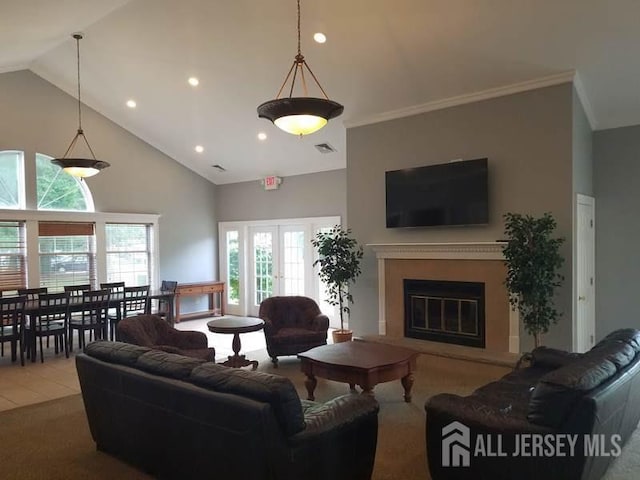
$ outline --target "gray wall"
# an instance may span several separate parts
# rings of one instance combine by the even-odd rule
[[[503,238],[503,214],[508,211],[538,215],[550,210],[558,222],[558,234],[568,238],[562,253],[567,260],[563,272],[567,279],[571,279],[572,209],[572,84],[565,84],[370,125],[347,129],[347,201],[348,223],[360,243],[492,241]],[[489,157],[489,185],[490,223],[486,226],[443,228],[390,229],[385,228],[385,196],[384,171],[447,162],[452,159],[469,158]],[[377,270],[375,254],[366,248],[362,274],[353,289],[354,299],[351,327],[359,334],[377,333]],[[559,292],[557,303],[564,316],[544,339],[546,345],[570,348],[572,335],[571,314],[571,281],[567,280]],[[522,349],[528,348],[531,340],[523,333]]]
[[[594,165],[596,208],[596,332],[598,339],[615,329],[627,327],[640,328],[640,320],[636,302],[640,289],[640,256],[635,252],[640,236],[640,217],[638,210],[640,203],[640,125],[622,128],[598,131],[594,132]]]
[[[215,185],[201,177],[89,108],[83,105],[83,126],[88,139],[98,158],[110,162],[111,166],[96,176],[86,180],[93,195],[96,211],[126,213],[154,213],[162,215],[159,222],[160,264],[160,277],[184,282],[217,279],[217,224],[215,216]],[[35,192],[35,177],[34,154],[37,152],[57,157],[64,153],[77,128],[77,101],[30,71],[0,74],[0,150],[13,149],[25,151],[26,177],[32,181],[28,188]]]
[[[593,184],[593,133],[582,104],[574,88],[573,91],[573,113],[572,117],[573,123],[572,133],[573,141],[573,192],[586,195],[593,196],[594,189]]]
[[[317,173],[285,177],[278,190],[265,191],[259,181],[255,181],[218,185],[216,189],[216,204],[218,221],[240,221],[311,217],[340,215],[344,225],[346,214],[346,170],[342,169]]]

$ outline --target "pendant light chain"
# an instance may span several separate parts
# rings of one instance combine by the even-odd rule
[[[78,108],[79,126],[78,128],[79,132],[82,132],[82,126],[81,103],[81,98],[80,75],[80,40],[83,36],[79,34],[75,34],[74,37],[76,39],[77,49],[77,80],[78,90],[77,88],[78,94]]]
[[[301,25],[300,16],[301,18],[300,9],[300,0],[297,0],[297,38],[298,52],[298,56],[302,56],[301,53]]]

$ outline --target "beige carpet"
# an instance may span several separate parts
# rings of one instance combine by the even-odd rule
[[[115,458],[96,451],[88,429],[81,397],[74,396],[0,413],[0,476],[4,479],[144,479],[149,477]],[[403,402],[400,381],[378,385],[375,390],[380,406],[378,446],[373,478],[377,480],[424,480],[429,478],[426,465],[424,430],[425,426],[424,403],[429,396],[444,391],[465,394],[478,386],[502,375],[504,368],[445,359],[423,355],[419,360],[411,404]],[[640,467],[640,435],[637,431],[620,458],[608,473],[607,480],[635,479]],[[278,370],[274,370],[263,352],[253,352],[246,356],[261,360],[259,370],[278,373],[291,378],[302,397],[306,396],[304,377],[295,358],[283,359]],[[348,392],[348,385],[319,379],[315,394],[317,401],[323,401]]]

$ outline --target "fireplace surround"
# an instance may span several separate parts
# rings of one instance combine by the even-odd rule
[[[496,352],[519,353],[519,319],[517,313],[511,309],[508,300],[508,293],[503,283],[507,273],[502,250],[505,244],[500,242],[462,242],[458,243],[423,243],[369,244],[375,253],[378,261],[378,299],[379,305],[378,334],[395,338],[406,338],[404,321],[405,315],[404,279],[458,282],[475,282],[484,284],[485,292],[485,349]]]

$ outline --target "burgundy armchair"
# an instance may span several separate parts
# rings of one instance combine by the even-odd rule
[[[155,315],[137,315],[139,316],[125,318],[118,322],[117,329],[120,341],[167,352],[211,361],[215,361],[215,348],[209,348],[206,333],[195,331],[181,331],[174,328],[163,319]]]
[[[267,350],[276,368],[279,356],[295,355],[308,350],[314,347],[326,344],[329,321],[328,317],[322,313],[314,300],[310,298],[301,296],[278,296],[268,298],[261,302],[259,310],[259,317],[265,321],[264,332]]]

